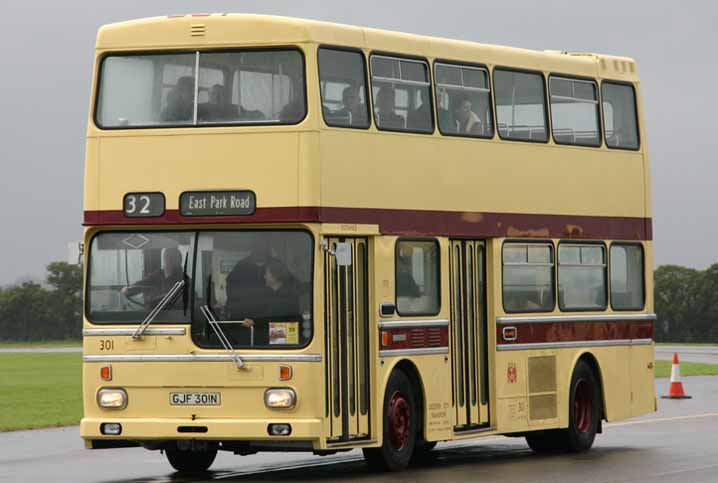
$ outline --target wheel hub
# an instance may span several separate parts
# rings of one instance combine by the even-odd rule
[[[388,418],[389,434],[392,446],[397,450],[401,450],[406,443],[409,437],[411,421],[410,416],[409,405],[404,395],[399,392],[395,392],[392,396],[389,406]]]
[[[590,430],[593,418],[593,397],[591,384],[585,379],[579,379],[576,384],[574,392],[574,420],[575,426],[580,433],[585,433]]]

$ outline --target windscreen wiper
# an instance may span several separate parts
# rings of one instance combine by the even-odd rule
[[[172,288],[166,293],[145,318],[132,336],[133,339],[140,339],[147,328],[160,312],[173,302],[178,293],[182,290],[185,285],[185,280],[180,280],[174,284]]]
[[[202,305],[200,310],[215,333],[224,349],[230,352],[237,368],[241,369],[246,366],[240,356],[235,351],[226,335],[220,326],[211,309],[208,305]]]

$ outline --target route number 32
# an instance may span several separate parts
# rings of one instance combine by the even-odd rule
[[[129,193],[125,195],[123,202],[123,210],[126,217],[154,217],[161,216],[165,210],[165,199],[163,193]]]

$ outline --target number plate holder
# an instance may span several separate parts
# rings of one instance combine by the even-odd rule
[[[221,394],[218,392],[171,392],[169,395],[169,401],[171,406],[221,406]]]

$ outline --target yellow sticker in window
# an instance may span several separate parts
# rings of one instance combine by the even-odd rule
[[[296,345],[299,344],[299,322],[269,322],[269,344],[275,345],[284,344],[290,345],[292,344]]]

